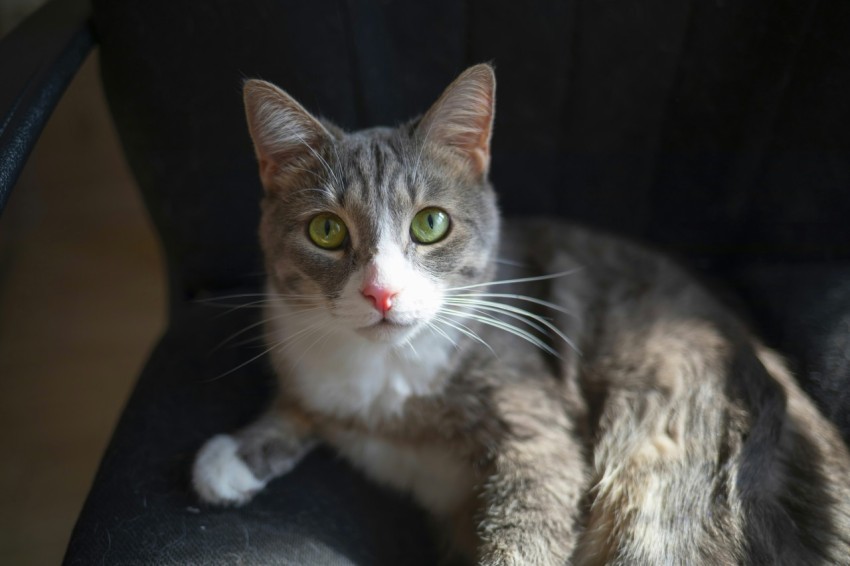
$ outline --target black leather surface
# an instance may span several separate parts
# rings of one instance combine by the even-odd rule
[[[209,353],[218,338],[239,327],[233,320],[214,322],[191,301],[244,286],[256,288],[261,275],[256,232],[260,187],[241,108],[240,81],[249,76],[277,82],[313,111],[349,128],[395,123],[423,111],[466,65],[486,60],[496,64],[499,86],[492,175],[507,214],[553,214],[637,238],[674,253],[735,292],[769,342],[788,355],[825,411],[847,428],[849,367],[844,352],[848,334],[850,238],[850,43],[850,3],[758,0],[727,2],[632,0],[518,3],[477,0],[420,2],[273,1],[97,0],[95,8],[105,87],[128,158],[165,245],[171,279],[173,323],[130,401],[76,529],[67,557],[70,564],[194,562],[292,563],[425,564],[432,558],[419,514],[368,485],[326,454],[319,454],[242,510],[194,510],[186,481],[192,455],[205,437],[244,424],[259,408],[266,391],[256,363],[211,384],[202,383],[251,357],[248,348]]]

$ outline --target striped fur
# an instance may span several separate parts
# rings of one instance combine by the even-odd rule
[[[850,454],[837,433],[799,389],[777,355],[765,349],[738,319],[670,261],[632,244],[552,221],[500,222],[487,173],[495,96],[493,70],[481,64],[463,73],[422,118],[400,126],[347,133],[313,117],[284,92],[259,80],[246,83],[246,107],[265,189],[260,233],[269,276],[266,306],[269,353],[281,381],[281,393],[272,411],[235,436],[216,436],[200,452],[193,475],[197,490],[207,502],[243,503],[272,478],[291,469],[316,441],[328,442],[375,480],[411,494],[445,526],[448,554],[480,564],[839,564],[850,558]],[[306,226],[320,212],[332,212],[345,222],[350,236],[341,249],[323,250],[309,241]],[[416,212],[436,205],[452,217],[446,239],[431,245],[416,244],[409,229]],[[370,272],[399,291],[384,319],[361,292]]]

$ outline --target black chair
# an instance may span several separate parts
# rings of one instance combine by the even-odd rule
[[[223,316],[217,297],[258,291],[263,277],[255,236],[260,188],[241,106],[241,79],[257,76],[279,84],[309,108],[350,129],[398,122],[423,111],[464,67],[479,61],[494,61],[499,82],[492,176],[507,215],[552,214],[642,240],[676,255],[712,282],[792,362],[803,385],[850,440],[850,106],[850,3],[754,0],[735,2],[498,2],[479,0],[409,3],[367,1],[95,0],[90,21],[85,3],[57,1],[49,5],[0,45],[0,72],[11,78],[1,86],[0,195],[4,200],[28,151],[63,87],[95,39],[99,43],[104,85],[123,145],[166,250],[170,292],[169,326],[142,374],[114,434],[68,547],[67,564],[338,564],[433,564],[437,553],[424,516],[407,499],[372,485],[328,451],[318,451],[242,509],[215,509],[199,505],[187,486],[193,454],[207,437],[247,424],[269,399],[274,381],[258,347],[215,348],[223,339],[258,319],[255,309],[239,309]],[[38,53],[19,62],[21,41]],[[55,42],[32,41],[46,32]]]

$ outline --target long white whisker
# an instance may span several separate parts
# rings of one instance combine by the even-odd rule
[[[558,358],[562,357],[556,351],[532,334],[522,329],[508,323],[489,316],[476,314],[462,311],[457,311],[450,309],[443,309],[440,311],[479,321],[490,326],[503,330],[521,338]]]
[[[295,361],[292,365],[293,367],[297,367],[301,359],[318,343],[323,340],[335,330],[334,328],[329,328],[326,332],[322,334],[306,348],[304,350],[301,354]]]
[[[209,382],[217,380],[235,372],[269,353],[274,350],[283,347],[297,338],[307,331],[309,335],[321,326],[321,323],[315,323],[273,344],[258,354],[228,371],[206,381]]]
[[[272,292],[270,293],[239,293],[235,295],[220,295],[215,297],[211,297],[207,299],[195,299],[195,303],[215,303],[213,302],[229,299],[249,299],[257,297],[263,297],[269,299],[286,299],[293,298],[297,299],[304,298],[321,298],[322,295],[315,293],[305,293],[301,294],[297,293],[278,293]]]
[[[416,358],[421,360],[421,358],[413,344],[411,339],[406,339],[408,340],[405,340],[403,345],[409,347],[415,356]]]
[[[530,302],[544,306],[570,316],[576,317],[576,314],[554,303],[547,301],[524,295],[503,293],[465,293],[461,294],[449,295],[452,299],[456,297],[461,298],[490,297],[491,298],[508,298]]]
[[[250,345],[255,344],[259,342],[264,342],[266,346],[270,337],[267,333],[262,335],[233,342],[230,346],[233,348],[237,348]]]
[[[495,312],[508,317],[518,320],[542,333],[546,334],[546,328],[530,320],[526,316],[495,306],[489,306],[484,304],[480,304],[472,301],[455,301],[446,299],[445,303],[450,305],[467,307],[475,311],[485,315],[489,312]]]
[[[467,326],[457,321],[450,321],[444,317],[438,315],[432,319],[452,327],[480,343],[489,349],[494,355],[498,356],[491,346]],[[440,312],[444,312],[443,308]]]
[[[523,268],[527,268],[528,265],[518,261],[512,260],[505,258],[495,258],[493,261],[496,263],[506,265]]]
[[[231,335],[218,344],[213,350],[214,351],[220,348],[230,342],[237,337],[257,327],[273,321],[292,317],[297,315],[301,315],[321,309],[323,307],[314,307],[291,312],[288,312],[265,318],[259,321],[245,327]]]
[[[552,331],[575,351],[580,354],[581,353],[575,344],[556,326],[546,319],[528,311],[511,305],[490,301],[483,301],[472,299],[468,299],[457,301],[447,297],[446,302],[450,304],[463,305],[470,305],[474,304],[479,306],[479,308],[485,308],[491,310],[500,311],[507,316],[508,312],[527,317],[533,319]]]
[[[435,333],[440,335],[448,341],[457,349],[458,347],[457,342],[453,339],[444,331],[441,328],[437,327],[435,323],[440,322],[435,320],[434,323],[430,321],[426,322],[427,327]]]
[[[322,295],[314,294],[289,294],[267,293],[246,293],[242,294],[237,294],[212,297],[205,299],[197,299],[193,302],[200,304],[211,304],[215,306],[241,306],[241,304],[234,305],[232,304],[220,303],[220,301],[235,299],[242,299],[261,298],[259,300],[249,304],[258,304],[264,301],[272,302],[276,300],[307,299],[320,299]]]
[[[500,280],[476,284],[445,289],[445,291],[456,291],[493,285],[500,285],[547,280],[567,276],[583,269],[583,267],[578,267],[570,270],[552,274],[534,277],[522,278],[506,280]]]
[[[230,374],[235,372],[267,354],[273,350],[277,346],[271,346],[266,349],[262,352],[252,357],[246,361],[238,365],[234,368],[215,377],[206,381],[209,382],[214,381],[222,378]]]
[[[268,306],[282,302],[291,307],[311,307],[317,304],[318,300],[305,298],[301,299],[287,299],[278,297],[273,299],[266,299],[240,304],[233,305],[223,304],[217,304],[213,303],[213,306],[232,307],[216,316],[222,317],[241,309],[250,308],[264,308]]]
[[[220,305],[219,301],[247,298],[254,298],[261,297],[267,299],[271,299],[274,295],[267,293],[247,293],[245,294],[241,294],[218,296],[205,299],[195,299],[194,302],[200,304],[207,304]]]

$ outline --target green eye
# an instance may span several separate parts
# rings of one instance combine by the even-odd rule
[[[310,222],[308,231],[311,240],[319,247],[330,250],[339,248],[344,242],[347,235],[347,228],[341,219],[335,215],[330,213],[321,213],[314,217]]]
[[[411,224],[411,233],[414,240],[421,244],[432,244],[444,238],[448,231],[450,224],[450,220],[448,214],[444,211],[438,208],[426,208],[417,213]]]

